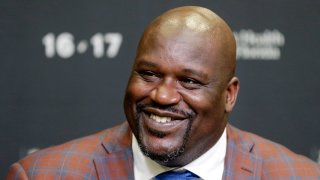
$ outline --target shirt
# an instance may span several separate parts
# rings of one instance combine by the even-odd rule
[[[134,175],[135,179],[153,179],[157,175],[166,171],[173,170],[178,170],[176,171],[184,170],[188,170],[199,176],[202,180],[217,179],[222,179],[224,168],[224,161],[226,153],[227,141],[226,129],[224,129],[224,132],[214,146],[212,146],[209,150],[193,161],[186,165],[182,167],[177,167],[175,168],[163,166],[159,164],[143,154],[140,149],[137,141],[134,135],[132,137],[132,145],[134,164]]]

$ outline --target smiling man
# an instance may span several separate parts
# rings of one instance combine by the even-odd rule
[[[145,31],[139,45],[137,54],[126,92],[125,103],[125,111],[131,128],[140,146],[143,153],[164,166],[177,167],[186,165],[207,151],[216,143],[223,133],[227,123],[227,116],[234,105],[239,87],[238,79],[234,77],[235,63],[235,42],[232,32],[220,18],[208,10],[201,8],[185,7],[172,10],[155,19]]]
[[[203,177],[222,178],[225,149],[225,142],[221,146],[222,154],[217,154],[218,158],[213,158],[215,154],[210,151],[217,151],[213,147],[223,134],[227,123],[227,117],[235,102],[239,87],[239,80],[234,76],[235,66],[235,42],[232,32],[222,19],[207,9],[192,7],[183,7],[167,12],[153,21],[145,31],[139,45],[131,76],[127,88],[125,100],[125,111],[131,128],[143,153],[161,165],[168,167],[183,167],[198,158],[210,149],[208,153],[213,155],[211,160],[213,166],[223,167],[218,171],[198,172]],[[146,176],[146,172],[150,172],[149,178],[157,174],[161,166],[151,169],[137,162],[135,171],[136,175]],[[184,169],[198,171],[200,163]],[[222,137],[224,142],[227,137]]]
[[[226,23],[218,16],[210,10],[200,7],[189,6],[169,10],[150,23],[144,32],[140,41],[125,95],[124,108],[128,123],[106,130],[96,134],[36,152],[14,164],[10,169],[7,179],[144,179],[320,179],[320,169],[318,165],[305,157],[296,154],[282,146],[250,133],[242,131],[228,124],[228,115],[232,110],[237,98],[239,87],[239,79],[235,77],[236,55],[236,43],[232,32]]]

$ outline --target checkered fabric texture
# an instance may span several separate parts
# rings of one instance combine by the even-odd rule
[[[6,180],[23,180],[27,179],[36,180],[56,180],[60,179],[73,180],[94,179],[117,180],[129,180],[134,179],[133,168],[133,158],[131,146],[131,139],[132,133],[126,122],[118,126],[105,130],[93,135],[71,141],[64,144],[47,148],[34,153],[15,163],[10,168]],[[247,179],[253,180],[257,179],[310,180],[320,180],[320,166],[303,156],[294,153],[283,146],[270,141],[248,132],[242,131],[230,125],[227,126],[227,139],[228,137],[227,150],[223,179],[229,180],[234,179],[244,180]]]

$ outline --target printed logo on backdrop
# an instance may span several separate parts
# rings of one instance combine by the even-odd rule
[[[266,60],[275,61],[281,59],[281,49],[285,44],[285,36],[279,30],[275,29],[271,30],[267,29],[261,32],[257,32],[253,30],[249,29],[241,29],[240,31],[234,32],[237,44],[237,60]]]
[[[76,39],[72,33],[68,32],[64,32],[57,34],[50,32],[42,37],[42,43],[44,46],[44,52],[46,57],[49,58],[59,57],[65,59],[71,58],[73,55],[78,54],[90,53],[96,58],[114,58],[118,55],[122,42],[123,38],[122,34],[118,32],[98,33],[94,34],[88,39],[78,38]]]

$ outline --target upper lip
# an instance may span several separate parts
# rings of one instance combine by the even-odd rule
[[[174,120],[182,120],[188,118],[184,115],[180,114],[174,112],[168,111],[163,110],[151,107],[146,107],[145,106],[144,111],[149,114],[154,114],[161,117],[169,117],[173,119]]]

